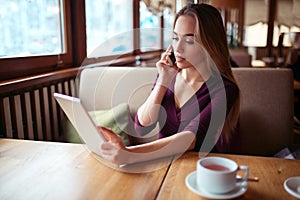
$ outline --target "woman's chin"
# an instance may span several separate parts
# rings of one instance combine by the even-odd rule
[[[192,65],[190,63],[186,62],[176,62],[177,67],[180,69],[184,69],[192,67]]]

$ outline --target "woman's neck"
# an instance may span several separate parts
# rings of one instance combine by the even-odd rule
[[[179,73],[185,80],[186,81],[191,84],[195,84],[200,82],[204,82],[205,81],[204,79],[199,72],[200,71],[198,71],[194,68],[189,68],[187,69],[182,69]]]

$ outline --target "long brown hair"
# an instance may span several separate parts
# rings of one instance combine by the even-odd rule
[[[237,83],[234,77],[231,69],[229,49],[228,47],[226,33],[223,24],[222,18],[218,10],[214,7],[210,5],[202,3],[203,4],[189,4],[183,8],[176,14],[174,22],[173,29],[178,18],[183,15],[188,15],[193,17],[197,21],[196,25],[195,36],[206,50],[214,62],[218,70],[221,75],[229,80],[233,83],[238,87]],[[223,130],[224,135],[227,142],[229,141],[231,132],[233,132],[237,125],[239,116],[240,100],[240,94],[238,98],[231,109],[225,121],[225,124]]]

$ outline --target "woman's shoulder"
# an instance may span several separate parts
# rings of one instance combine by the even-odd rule
[[[223,77],[223,81],[226,92],[228,95],[228,93],[232,94],[235,93],[233,94],[238,94],[239,92],[239,88],[237,84],[230,80],[225,77]]]

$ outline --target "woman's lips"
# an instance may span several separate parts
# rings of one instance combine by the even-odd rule
[[[176,62],[182,62],[186,59],[180,56],[176,56]]]

